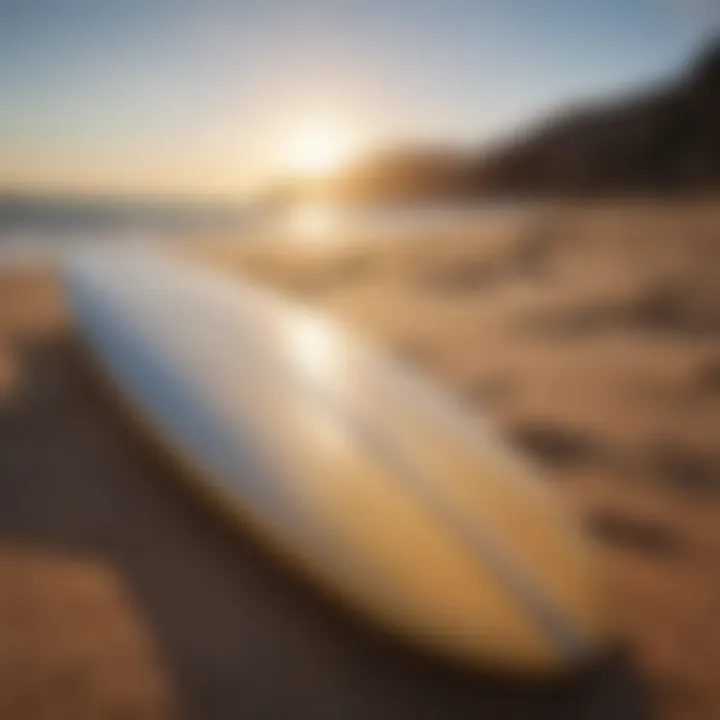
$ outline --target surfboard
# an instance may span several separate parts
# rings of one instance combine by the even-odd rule
[[[79,251],[65,265],[62,281],[79,333],[107,376],[155,436],[174,450],[201,484],[221,494],[243,528],[254,533],[359,615],[417,646],[458,663],[524,673],[557,674],[599,653],[609,639],[607,604],[594,551],[575,518],[547,484],[487,427],[425,378],[335,322],[266,289],[198,266],[168,251],[107,249]]]

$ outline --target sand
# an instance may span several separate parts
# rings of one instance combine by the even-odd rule
[[[506,433],[578,509],[602,543],[621,628],[664,718],[698,720],[720,715],[720,630],[715,617],[720,588],[720,486],[717,429],[720,416],[720,328],[717,271],[720,249],[720,213],[710,203],[669,209],[649,206],[562,208],[530,228],[469,228],[452,234],[359,243],[242,244],[211,240],[193,257],[224,272],[261,279],[323,309],[415,364]],[[524,717],[542,707],[539,717],[582,718],[590,683],[608,682],[606,675],[547,690],[522,688],[437,667],[356,626],[279,567],[189,491],[175,468],[149,445],[102,390],[72,332],[55,279],[46,268],[33,268],[0,274],[0,580],[13,591],[0,601],[0,663],[4,670],[0,717],[196,718],[403,718]],[[616,708],[628,695],[611,682],[604,692],[607,717],[623,717]]]
[[[523,450],[576,508],[602,543],[620,626],[667,719],[720,717],[720,628],[716,620],[720,583],[720,209],[715,202],[690,202],[669,207],[648,203],[558,207],[529,224],[511,223],[364,241],[349,239],[300,238],[294,243],[213,243],[200,253],[203,260],[224,271],[259,280],[310,303],[417,366],[458,397],[473,412],[494,422],[511,442]]]

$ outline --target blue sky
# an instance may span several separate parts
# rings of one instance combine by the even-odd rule
[[[317,117],[338,124],[368,147],[406,140],[437,140],[477,145],[524,125],[553,107],[633,88],[677,69],[711,34],[720,17],[720,0],[123,0],[0,0],[0,184],[125,191],[240,193],[282,168],[282,148],[296,125]]]

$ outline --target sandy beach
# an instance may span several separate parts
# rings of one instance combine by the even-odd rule
[[[223,272],[260,280],[318,307],[421,368],[523,449],[582,515],[603,546],[619,626],[665,719],[694,720],[716,717],[720,710],[720,635],[715,616],[720,590],[720,459],[716,434],[720,415],[720,210],[711,202],[664,208],[649,205],[561,207],[529,226],[457,229],[452,234],[353,242],[238,243],[212,238],[190,256]],[[550,717],[578,717],[583,699],[566,689],[519,692],[479,679],[448,673],[359,630],[274,565],[185,488],[175,469],[152,449],[102,390],[73,334],[56,280],[47,268],[3,270],[0,281],[0,577],[12,591],[0,601],[0,664],[10,673],[0,692],[0,717],[238,717],[476,717],[482,708],[510,707],[505,717],[523,717],[544,698]]]
[[[720,713],[717,677],[720,672],[720,637],[715,620],[720,578],[720,455],[717,430],[720,419],[720,210],[715,202],[678,203],[672,206],[638,202],[557,207],[533,223],[503,223],[364,242],[313,237],[293,243],[219,244],[203,251],[204,258],[221,269],[271,285],[329,313],[423,370],[482,417],[489,418],[510,441],[525,452],[581,514],[604,548],[618,621],[666,718],[706,718]]]

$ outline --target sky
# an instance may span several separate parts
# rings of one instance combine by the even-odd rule
[[[720,27],[720,0],[0,0],[0,186],[87,192],[243,195],[284,171],[291,141],[303,127],[336,127],[359,151],[404,142],[437,142],[477,147],[525,126],[554,108],[624,92],[674,72]]]

